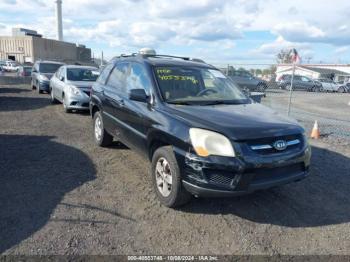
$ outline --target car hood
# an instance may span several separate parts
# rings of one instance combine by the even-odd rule
[[[67,81],[67,84],[76,86],[76,87],[84,89],[91,89],[92,85],[96,82],[92,81]]]
[[[193,127],[195,127],[207,129],[222,133],[233,140],[245,140],[270,137],[282,136],[301,133],[305,131],[297,122],[297,121],[282,115],[258,103],[250,103],[252,104],[232,105],[198,106],[174,105],[170,105],[167,107],[170,114],[177,116],[188,122]]]
[[[45,76],[50,80],[54,74],[55,73],[42,73],[40,74]]]

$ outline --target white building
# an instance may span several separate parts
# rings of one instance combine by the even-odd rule
[[[340,65],[334,64],[310,64],[306,65],[297,65],[295,70],[295,74],[309,77],[314,79],[321,78],[328,78],[332,79],[337,82],[341,82],[345,81],[348,82],[350,78],[350,65],[338,64]],[[282,64],[277,66],[276,75],[276,81],[283,75],[288,74],[292,74],[293,70],[293,65],[289,64]]]

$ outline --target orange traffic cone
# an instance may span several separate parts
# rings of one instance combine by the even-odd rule
[[[320,135],[319,127],[318,126],[318,121],[316,120],[313,127],[310,137],[314,139],[319,139]]]

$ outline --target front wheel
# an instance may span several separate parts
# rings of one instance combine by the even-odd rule
[[[62,102],[65,114],[66,113],[70,113],[73,111],[67,107],[69,106],[67,106],[65,101],[65,97],[63,95],[62,100]]]
[[[263,84],[259,84],[257,87],[257,91],[260,92],[265,92],[265,91],[267,88],[267,86]]]
[[[345,93],[346,92],[344,87],[339,87],[338,92],[341,93]]]
[[[322,89],[318,86],[315,86],[313,89],[314,92],[320,92],[321,90]]]
[[[173,152],[171,146],[166,146],[160,148],[156,150],[152,158],[152,183],[155,191],[158,198],[162,204],[168,207],[177,207],[185,204],[189,202],[191,198],[191,194],[185,190],[183,186],[179,167]]]
[[[54,96],[52,88],[50,88],[51,103],[53,104],[57,104],[58,101],[57,100]]]
[[[100,112],[99,111],[94,114],[94,136],[95,142],[98,146],[105,147],[110,145],[113,141],[113,137],[105,130],[102,117]]]

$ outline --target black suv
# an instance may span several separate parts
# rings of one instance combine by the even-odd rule
[[[301,180],[308,175],[311,151],[304,133],[304,129],[293,120],[278,114],[246,97],[234,83],[214,67],[198,60],[157,55],[135,54],[128,56],[121,56],[113,59],[105,68],[92,88],[90,104],[90,110],[94,123],[94,139],[99,146],[108,146],[114,138],[140,153],[152,162],[152,171],[151,176],[155,192],[162,203],[170,208],[187,203],[191,196],[231,196],[249,193],[254,191]]]

